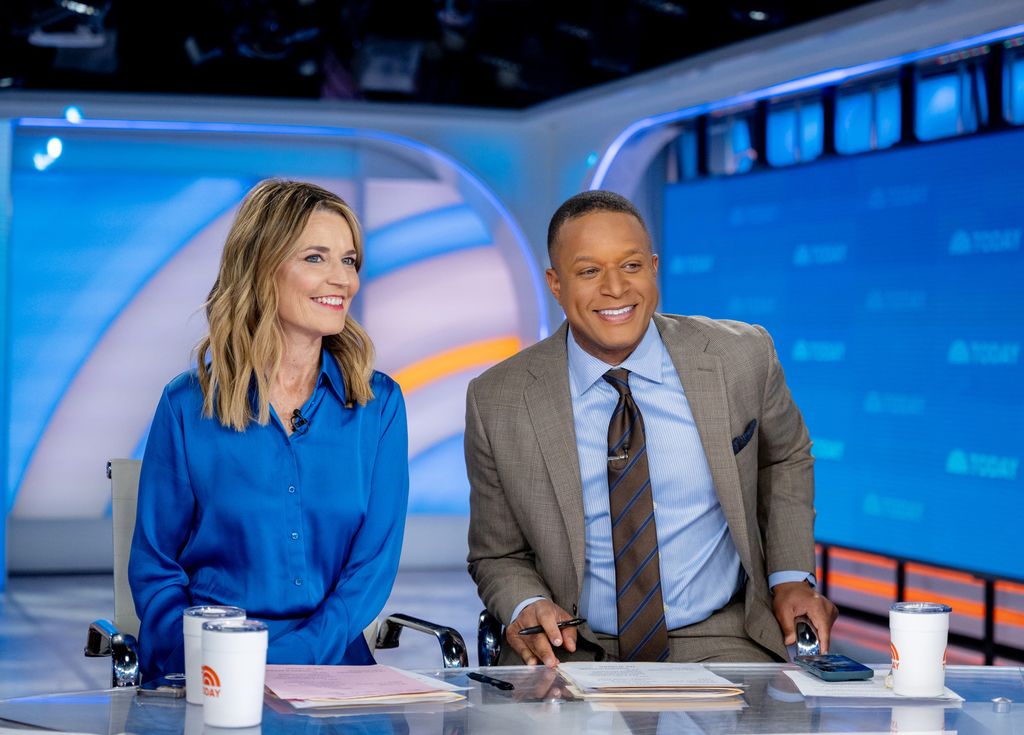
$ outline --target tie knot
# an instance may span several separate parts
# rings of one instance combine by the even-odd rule
[[[616,368],[606,372],[603,376],[604,380],[610,384],[618,392],[620,396],[630,395],[630,390],[628,382],[629,370],[622,368]]]

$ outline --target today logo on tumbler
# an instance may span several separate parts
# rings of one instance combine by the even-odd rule
[[[203,691],[204,695],[212,697],[219,697],[221,682],[215,670],[208,666],[203,665],[201,669],[202,673]]]
[[[890,642],[891,664],[891,668],[894,670],[898,670],[900,661],[898,651],[894,645]],[[947,663],[947,652],[944,648],[942,658],[942,666],[944,670]]]

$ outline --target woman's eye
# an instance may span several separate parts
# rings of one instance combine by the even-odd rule
[[[319,254],[310,254],[305,257],[305,261],[313,263],[318,263],[323,261],[323,257]]]
[[[348,266],[356,266],[356,258],[352,256],[347,256],[342,259],[342,263]]]

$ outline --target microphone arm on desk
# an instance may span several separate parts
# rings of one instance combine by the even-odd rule
[[[382,649],[398,647],[402,629],[406,627],[435,636],[441,648],[444,668],[468,667],[468,656],[464,640],[458,631],[448,626],[439,625],[403,614],[393,614],[384,619],[379,628],[375,648]]]
[[[113,663],[112,672],[112,688],[139,686],[141,679],[137,650],[137,642],[134,636],[121,633],[109,620],[99,619],[90,624],[84,654],[88,657],[111,657]]]
[[[796,643],[788,647],[791,659],[797,656],[814,655],[820,655],[820,643],[815,628],[806,616],[802,615],[797,617],[795,621],[796,635]]]

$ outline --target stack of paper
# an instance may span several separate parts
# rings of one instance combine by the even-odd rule
[[[876,670],[873,679],[853,681],[826,682],[803,671],[788,670],[784,673],[795,683],[801,694],[808,698],[820,698],[825,699],[838,698],[845,700],[842,704],[849,707],[849,699],[890,700],[903,703],[917,699],[925,699],[930,701],[961,702],[962,698],[946,686],[942,695],[926,698],[903,697],[895,694],[892,689],[886,687],[887,668]]]
[[[425,702],[452,702],[464,699],[461,688],[426,676],[379,664],[363,666],[267,665],[266,670],[266,687],[269,692],[297,709],[328,707],[407,704]]]
[[[567,662],[559,665],[558,670],[575,695],[588,699],[623,700],[632,699],[701,699],[735,697],[743,693],[742,687],[722,677],[712,673],[699,664],[656,663],[642,662]]]

